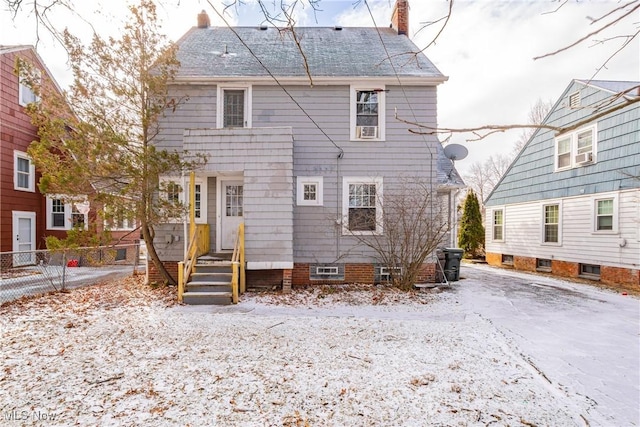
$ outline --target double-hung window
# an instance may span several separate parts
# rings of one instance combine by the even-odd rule
[[[67,201],[61,196],[51,195],[53,196],[47,196],[46,201],[47,218],[46,219],[47,229],[54,230],[69,230],[73,228],[86,228],[88,221],[88,204],[87,207],[87,211],[83,212],[78,208],[77,203]]]
[[[595,231],[614,231],[614,201],[613,197],[608,199],[604,199],[596,200],[596,207],[595,205],[596,212]]]
[[[343,234],[380,234],[383,232],[382,193],[382,178],[367,178],[345,177],[343,181]]]
[[[492,239],[495,241],[504,241],[504,209],[494,209],[492,215]]]
[[[14,150],[14,189],[21,191],[35,192],[35,167],[30,158],[26,153]]]
[[[31,103],[38,102],[39,98],[34,92],[30,86],[27,81],[27,77],[25,76],[23,71],[21,71],[21,75],[19,77],[19,105],[26,106]],[[40,73],[37,69],[35,76],[37,80],[40,80]]]
[[[241,87],[233,86],[227,87],[219,85],[217,95],[218,100],[217,107],[217,118],[218,128],[234,128],[251,127],[251,86]]]
[[[597,130],[595,125],[558,136],[555,140],[555,166],[556,170],[561,170],[589,165],[596,161],[596,146]]]
[[[384,87],[374,88],[363,88],[351,86],[351,140],[384,140],[385,134],[384,112],[385,110],[385,92]]]
[[[560,204],[548,204],[543,206],[543,243],[560,243]]]

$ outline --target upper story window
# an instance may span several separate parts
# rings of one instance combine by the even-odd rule
[[[351,131],[350,135],[352,140],[384,140],[385,134],[384,111],[385,113],[385,92],[384,87],[376,88],[361,88],[351,86]]]
[[[26,106],[31,103],[37,102],[39,99],[28,84],[24,75],[20,75],[19,80],[19,104],[22,106]],[[40,74],[39,70],[36,70],[36,78],[40,80]]]
[[[21,191],[35,192],[35,167],[30,158],[26,153],[14,150],[14,189]]]
[[[218,86],[217,125],[218,128],[228,128],[251,127],[251,86],[243,87],[231,86],[233,87]]]
[[[382,234],[383,229],[382,218],[383,220],[382,205],[382,178],[367,178],[345,177],[343,187],[343,234]]]
[[[555,140],[555,169],[559,170],[582,166],[595,163],[596,159],[596,144],[597,130],[595,125],[559,136]]]
[[[88,222],[88,212],[81,212],[76,203],[65,201],[62,197],[53,195],[54,196],[47,196],[46,201],[47,218],[46,219],[47,229],[54,230],[69,230],[74,227],[85,228]]]
[[[492,216],[492,239],[495,241],[504,241],[504,209],[494,209]]]

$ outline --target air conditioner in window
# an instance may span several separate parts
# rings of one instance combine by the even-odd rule
[[[376,126],[357,126],[356,129],[356,137],[362,139],[373,139],[377,138],[378,131],[378,127]]]
[[[575,158],[575,162],[576,164],[580,164],[591,163],[593,160],[592,152],[586,152],[584,153],[578,154]]]

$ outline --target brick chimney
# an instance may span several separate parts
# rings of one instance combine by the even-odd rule
[[[201,10],[203,11],[197,15],[197,27],[200,28],[208,28],[210,25],[210,20],[208,15],[205,10]]]
[[[391,19],[391,24],[392,28],[396,30],[399,35],[409,35],[409,9],[408,0],[396,0]]]

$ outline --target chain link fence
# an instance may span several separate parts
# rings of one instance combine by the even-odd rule
[[[71,249],[50,251],[44,250],[13,252],[0,252],[0,304],[15,300],[23,296],[40,294],[64,290],[94,284],[109,279],[129,276],[145,268],[146,260],[146,251],[137,244]]]

